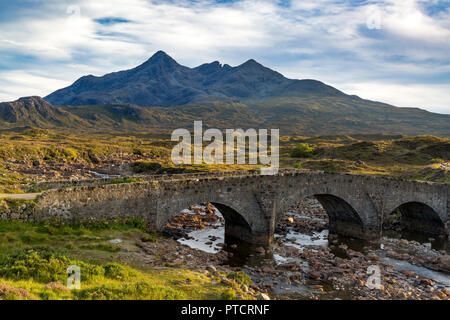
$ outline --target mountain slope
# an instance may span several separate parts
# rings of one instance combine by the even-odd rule
[[[20,125],[28,125],[46,128],[72,128],[96,132],[157,130],[166,133],[178,127],[190,128],[195,120],[203,120],[204,127],[229,128],[279,128],[281,134],[315,135],[376,133],[415,135],[428,134],[450,137],[450,115],[441,115],[414,108],[399,108],[386,104],[348,95],[319,81],[287,79],[279,73],[263,66],[254,60],[250,60],[236,67],[221,64],[217,61],[190,68],[181,65],[160,50],[143,64],[133,69],[108,74],[102,77],[86,76],[79,79],[71,86],[54,92],[43,100],[37,97],[22,98],[17,101],[0,104],[0,125],[9,128]]]
[[[351,99],[344,97],[325,97],[321,98],[315,97],[278,97],[254,101],[250,100],[246,101],[247,105],[258,114],[263,115],[268,123],[275,124],[285,132],[290,132],[298,134],[319,135],[370,133],[401,134],[410,136],[429,134],[446,137],[450,137],[450,115],[433,113],[415,108],[400,108],[373,101],[365,100],[355,97]]]
[[[74,106],[87,105],[99,105],[113,103],[128,103],[143,106],[172,106],[218,100],[229,101],[252,98],[257,99],[279,96],[302,96],[307,95],[330,96],[346,96],[343,93],[318,81],[312,80],[296,80],[288,79],[279,73],[263,66],[255,61],[250,60],[239,66],[233,67],[215,62],[194,68],[189,68],[181,65],[162,51],[158,51],[151,58],[141,65],[133,69],[108,74],[102,77],[86,76],[79,79],[71,86],[57,91],[43,98],[54,105],[70,105]]]
[[[301,135],[321,135],[373,133],[416,135],[427,134],[450,137],[450,115],[440,115],[417,109],[397,108],[375,102],[363,101],[364,107],[355,99],[352,105],[344,98],[301,98],[297,97],[248,100],[248,104],[238,103],[212,102],[200,105],[196,104],[171,107],[144,107],[128,104],[112,104],[93,106],[66,106],[56,107],[49,104],[38,97],[20,98],[18,101],[0,104],[0,128],[11,128],[25,125],[46,128],[105,133],[150,131],[168,133],[177,128],[192,128],[194,120],[202,120],[205,128],[209,127],[222,129],[235,128],[279,128],[282,135],[292,134]]]
[[[0,103],[0,119],[7,127],[8,124],[21,125],[19,124],[31,125],[39,127],[62,127],[66,126],[73,127],[85,126],[89,124],[69,112],[53,106],[39,97],[35,96],[31,97],[26,97],[18,99],[17,101]]]

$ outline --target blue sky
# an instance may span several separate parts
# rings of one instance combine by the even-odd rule
[[[260,0],[254,1],[173,0],[169,1],[123,0],[17,0],[0,2],[0,101],[10,101],[22,96],[35,95],[45,96],[57,89],[69,85],[81,76],[88,74],[98,75],[133,67],[143,62],[158,50],[164,50],[182,64],[192,67],[215,60],[232,65],[238,65],[251,58],[291,78],[321,80],[347,93],[404,107],[417,107],[436,112],[450,113],[450,0],[321,0]]]

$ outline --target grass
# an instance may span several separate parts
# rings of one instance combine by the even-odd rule
[[[175,143],[171,141],[169,136],[156,133],[135,133],[125,136],[119,133],[115,134],[74,133],[64,134],[54,130],[45,130],[33,128],[27,128],[21,131],[0,132],[0,193],[40,192],[44,190],[33,187],[23,188],[16,185],[33,182],[33,176],[17,172],[15,162],[24,162],[32,166],[32,162],[36,161],[42,165],[54,163],[81,164],[95,164],[97,160],[106,161],[121,159],[130,162],[130,167],[135,174],[171,174],[178,173],[247,170],[259,169],[262,165],[237,164],[233,165],[213,164],[187,165],[175,166],[170,159],[171,150]],[[310,137],[294,135],[280,137],[280,166],[360,174],[385,175],[407,179],[450,183],[449,173],[438,166],[442,163],[448,162],[450,157],[450,139],[431,136],[407,137],[396,135],[366,134],[355,134],[353,135],[336,135]],[[121,178],[108,182],[114,184],[139,182],[140,178]]]
[[[85,134],[82,132],[66,133],[62,134],[57,131],[29,128],[22,132],[4,132],[0,134],[0,159],[3,160],[33,161],[31,160],[48,161],[81,161],[92,162],[92,156],[95,155],[100,157],[105,156],[123,154],[141,154],[153,158],[164,156],[173,144],[170,140],[153,139],[150,141],[142,138],[147,136],[145,135],[136,134],[127,136],[123,135],[105,134]],[[47,134],[35,134],[36,129]]]
[[[141,265],[130,265],[116,262],[119,254],[126,255],[130,245],[135,246],[135,240],[145,238],[153,242],[159,241],[160,235],[146,233],[143,223],[136,220],[63,225],[44,223],[25,223],[14,221],[0,221],[0,300],[40,300],[57,300],[61,299],[78,300],[101,300],[118,299],[122,300],[149,299],[153,300],[164,299],[234,299],[238,297],[251,299],[239,287],[243,282],[251,284],[245,274],[229,275],[230,281],[221,281],[220,277],[225,275],[210,276],[180,267],[173,267],[154,270]],[[79,266],[81,270],[81,290],[69,290],[66,285],[67,277],[67,268],[71,265]],[[111,244],[108,240],[118,238],[122,239],[124,244]]]
[[[9,257],[0,263],[0,299],[34,299],[53,300],[57,299],[92,300],[148,300],[215,299],[231,298],[235,297],[236,289],[226,284],[213,282],[211,278],[197,272],[185,269],[167,269],[155,271],[142,271],[120,264],[113,262],[102,264],[89,263],[84,261],[71,259],[60,253],[42,249],[27,249]],[[69,290],[65,285],[67,278],[66,270],[71,265],[79,266],[81,271],[81,289]]]
[[[138,178],[117,178],[119,179],[114,179],[106,183],[107,184],[121,184],[134,183],[141,182],[142,180]]]
[[[145,268],[134,260],[129,265],[117,262],[136,248],[136,241],[157,243],[161,236],[149,232],[147,224],[142,219],[119,219],[112,221],[89,221],[67,224],[50,221],[38,223],[24,223],[16,221],[0,221],[0,299],[219,299],[252,298],[243,293],[239,287],[252,284],[250,278],[244,272],[232,272],[228,274],[218,274],[216,278],[177,266],[167,264],[165,268],[156,270]],[[57,163],[61,162],[73,164],[96,162],[100,158],[107,161],[132,155],[131,166],[135,173],[171,173],[257,169],[260,165],[186,165],[179,167],[172,164],[169,157],[172,144],[168,136],[148,133],[137,133],[127,136],[108,134],[62,134],[55,131],[29,128],[20,132],[0,133],[0,193],[40,192],[44,190],[33,187],[19,189],[16,185],[32,182],[32,177],[13,171],[17,162]],[[407,179],[450,183],[449,171],[441,169],[441,163],[449,162],[450,139],[428,136],[410,137],[374,135],[347,135],[310,137],[300,136],[280,136],[280,167],[294,167],[306,169],[399,177]],[[65,285],[66,269],[71,263],[82,267],[82,289],[69,291]],[[24,206],[32,206],[34,201],[0,199],[0,214]],[[121,178],[108,182],[114,184],[140,182],[140,178]],[[299,145],[308,147],[297,152],[291,153]],[[121,239],[123,243],[110,243],[111,239]]]
[[[450,139],[430,136],[409,137],[383,136],[345,136],[307,137],[292,137],[281,144],[281,160],[282,166],[292,166],[298,168],[336,172],[389,176],[411,180],[415,180],[450,183],[450,175],[448,171],[440,168],[441,163],[450,162]],[[295,152],[300,142],[314,148],[314,156],[309,158],[297,159],[290,157],[290,153]]]
[[[252,280],[250,278],[245,272],[241,271],[232,271],[234,272],[230,272],[227,276],[228,279],[232,279],[233,280],[237,283],[241,285],[245,285],[249,286],[252,284]]]
[[[54,222],[28,223],[17,221],[0,221],[0,258],[11,253],[29,246],[44,245],[50,248],[62,248],[69,244],[74,248],[73,252],[81,254],[87,250],[100,250],[108,252],[114,251],[107,241],[114,238],[123,237],[128,238],[132,237],[134,233],[145,235],[148,228],[145,222],[139,219],[121,219],[123,220],[105,221],[90,221],[68,224],[62,224]]]

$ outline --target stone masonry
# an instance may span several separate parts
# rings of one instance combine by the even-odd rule
[[[94,219],[102,220],[123,217],[137,217],[145,219],[154,230],[161,230],[172,217],[192,205],[207,202],[213,203],[224,215],[226,237],[237,238],[251,243],[268,244],[272,239],[277,219],[293,205],[308,196],[315,196],[323,206],[329,215],[330,231],[342,235],[371,240],[378,240],[383,219],[394,210],[400,210],[405,224],[409,229],[439,236],[450,236],[449,227],[450,185],[444,184],[410,181],[382,177],[329,173],[313,171],[286,169],[273,176],[261,176],[255,171],[243,171],[223,173],[148,176],[145,182],[135,183],[69,187],[44,192],[38,199],[31,219],[36,221],[50,219],[67,222],[79,220]]]

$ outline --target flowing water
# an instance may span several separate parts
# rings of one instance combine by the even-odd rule
[[[220,218],[219,220],[210,226],[204,229],[196,230],[192,231],[188,233],[188,239],[184,238],[178,239],[178,243],[179,242],[188,246],[195,249],[201,250],[205,252],[212,253],[216,253],[223,249],[220,245],[225,243],[225,230],[224,219],[220,212],[217,208],[213,207],[214,211],[214,214]],[[204,209],[206,206],[196,205],[189,209],[185,209],[180,213],[187,214],[195,214],[194,208]],[[199,214],[204,215],[204,212]]]
[[[226,250],[233,253],[232,257],[225,264],[236,267],[259,266],[265,259],[273,260],[278,264],[284,264],[290,262],[296,262],[303,270],[308,271],[308,262],[294,257],[285,257],[279,254],[272,254],[260,255],[256,253],[256,246],[236,241],[234,246],[232,242],[227,244]],[[193,231],[188,233],[188,239],[182,238],[177,241],[192,248],[215,254],[221,250],[225,240],[225,230],[222,214],[215,208],[215,214],[222,218],[213,227]],[[349,258],[344,250],[335,245],[329,243],[328,237],[329,233],[327,229],[320,232],[315,232],[311,235],[297,232],[290,228],[286,234],[274,234],[275,238],[285,245],[294,247],[302,251],[306,248],[313,246],[330,247],[332,253],[341,258]],[[348,299],[352,297],[346,292],[333,290],[331,283],[327,281],[309,281],[304,284],[299,283],[293,284],[288,284],[277,281],[272,290],[277,294],[290,294],[293,298],[297,294],[308,292],[318,292],[316,288],[318,284],[325,290],[327,299]],[[415,266],[407,262],[385,257],[381,257],[381,263],[392,266],[395,270],[402,271],[406,270],[411,271],[418,275],[432,279],[438,286],[450,289],[450,277],[444,273],[433,271],[424,267]],[[350,249],[364,253],[369,249],[384,249],[382,244],[381,248],[361,240],[338,237],[339,243],[343,243]],[[448,250],[448,242],[444,241],[426,238],[419,235],[408,234],[406,239],[413,240],[423,243],[432,241],[430,246],[437,250]],[[316,219],[316,218],[299,214],[294,212],[288,212],[289,215],[305,219]],[[388,231],[385,235],[395,239],[406,235]],[[183,213],[195,213],[190,210],[184,210]]]
[[[104,179],[116,178],[120,178],[122,176],[118,175],[113,175],[101,173],[93,171],[88,171],[92,174],[97,178]]]
[[[431,270],[424,267],[414,265],[406,261],[398,260],[387,257],[385,257],[380,260],[385,264],[391,265],[393,267],[397,270],[402,271],[412,271],[417,275],[431,279],[440,285],[450,290],[450,276],[443,273]]]
[[[384,230],[383,233],[384,237],[388,238],[399,239],[405,239],[411,241],[416,241],[425,244],[429,244],[430,248],[434,249],[438,251],[444,250],[448,254],[450,254],[450,242],[445,239],[437,237],[431,237],[427,235],[420,234],[407,231],[398,231]]]

